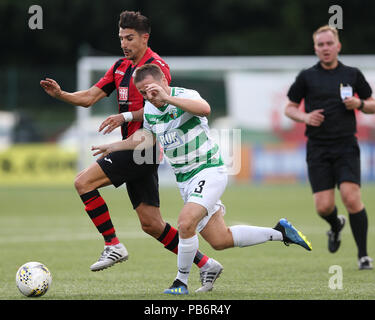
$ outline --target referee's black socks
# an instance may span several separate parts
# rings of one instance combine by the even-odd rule
[[[349,213],[349,219],[352,232],[354,238],[358,249],[358,258],[360,258],[364,256],[367,256],[367,238],[368,222],[366,209],[364,207],[364,209],[356,213]]]
[[[337,212],[337,208],[335,205],[334,209],[329,215],[325,216],[321,215],[321,217],[329,223],[333,232],[337,232],[339,229],[340,225],[340,221],[338,218],[338,214],[337,216],[338,210]]]

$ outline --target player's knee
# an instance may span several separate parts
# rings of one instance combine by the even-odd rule
[[[195,227],[191,220],[190,222],[188,219],[180,219],[178,223],[178,231],[181,237],[190,237],[194,235],[195,233],[196,225]]]
[[[360,197],[356,194],[352,194],[348,193],[343,196],[342,199],[345,206],[349,212],[356,212],[360,210],[359,208],[362,207],[362,203]]]
[[[324,216],[328,215],[333,212],[334,208],[335,208],[335,204],[333,204],[329,202],[326,201],[316,202],[316,209],[319,214]]]
[[[347,193],[345,194],[343,194],[342,199],[343,202],[346,207],[351,206],[356,202],[356,197],[354,195]]]
[[[79,194],[82,194],[84,191],[85,185],[84,180],[81,174],[79,174],[75,177],[74,184],[75,188]]]
[[[84,174],[82,174],[75,177],[74,184],[75,188],[80,195],[84,194],[97,188],[97,186],[91,183],[90,182]]]

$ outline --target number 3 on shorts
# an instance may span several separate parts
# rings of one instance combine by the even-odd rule
[[[198,194],[202,193],[203,187],[205,184],[205,180],[202,180],[198,182],[198,186],[199,187],[195,188],[194,193],[200,193]]]

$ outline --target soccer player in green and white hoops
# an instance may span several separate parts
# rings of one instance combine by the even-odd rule
[[[223,218],[225,208],[220,199],[227,185],[227,171],[221,157],[218,145],[210,138],[208,124],[206,116],[210,114],[210,106],[195,90],[173,87],[169,87],[168,83],[159,67],[154,64],[148,64],[137,69],[134,78],[135,85],[146,101],[144,108],[144,123],[142,128],[128,139],[110,144],[91,147],[96,151],[93,155],[105,156],[111,152],[132,149],[143,150],[153,145],[158,140],[162,146],[166,157],[172,165],[184,204],[178,218],[179,243],[178,248],[178,273],[171,287],[163,292],[169,294],[188,294],[187,284],[190,271],[195,254],[199,246],[197,231],[215,249],[220,250],[233,247],[244,247],[274,240],[282,241],[286,244],[295,243],[300,245],[306,249],[311,251],[311,245],[304,235],[290,224],[286,219],[280,219],[275,228],[270,228],[242,225],[227,227]],[[202,280],[202,284],[206,281],[215,281],[210,274],[206,274]]]

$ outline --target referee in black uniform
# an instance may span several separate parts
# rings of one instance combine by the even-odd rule
[[[372,90],[361,71],[357,68],[346,66],[339,61],[338,57],[341,47],[337,30],[327,25],[320,28],[313,34],[314,48],[319,60],[317,64],[300,72],[288,92],[289,101],[285,109],[285,115],[295,121],[306,123],[307,149],[306,159],[308,167],[308,175],[314,197],[315,206],[319,215],[328,222],[331,228],[328,232],[328,248],[331,253],[336,252],[340,245],[340,233],[346,223],[344,215],[338,215],[335,203],[335,186],[338,186],[342,200],[349,214],[349,220],[351,228],[358,250],[358,265],[360,270],[367,269],[372,269],[372,260],[367,253],[367,237],[368,221],[365,207],[361,200],[360,185],[360,152],[356,136],[356,127],[355,108],[367,114],[375,112],[375,100],[372,96]],[[303,98],[305,103],[305,111],[300,110],[299,105]]]

